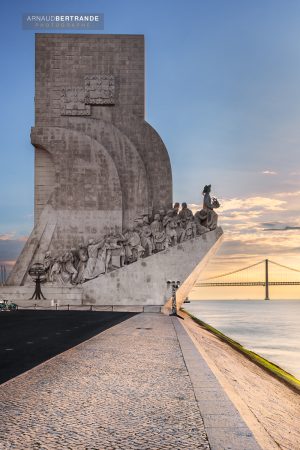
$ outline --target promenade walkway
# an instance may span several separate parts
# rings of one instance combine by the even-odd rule
[[[139,314],[109,329],[0,386],[0,449],[42,449],[131,450],[195,449],[228,450],[256,450],[260,448],[249,430],[207,366],[184,329],[179,319],[157,314]]]

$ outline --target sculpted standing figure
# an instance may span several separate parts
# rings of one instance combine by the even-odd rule
[[[180,205],[177,201],[174,205],[173,210],[173,222],[176,223],[176,228],[177,239],[176,243],[183,242],[183,241],[185,237],[185,231],[183,227],[182,226],[180,218],[178,213]]]
[[[96,263],[94,267],[93,274],[92,274],[94,279],[95,278],[102,274],[106,274],[111,258],[111,253],[110,246],[109,237],[105,237],[105,239],[100,243],[102,244],[99,249],[97,253]]]
[[[88,259],[86,267],[83,276],[85,281],[86,280],[92,279],[95,277],[94,272],[97,261],[98,251],[103,245],[105,241],[106,240],[101,240],[100,242],[96,242],[92,239],[90,239],[89,242],[87,249],[88,255]]]
[[[174,214],[174,209],[170,209],[167,213],[163,220],[163,225],[166,231],[167,239],[167,246],[173,246],[177,244],[177,230],[176,232],[177,226],[177,218]]]
[[[154,214],[154,219],[150,226],[153,238],[153,242],[154,250],[157,252],[164,250],[166,247],[166,234],[162,223],[160,219],[160,214]]]
[[[122,233],[118,231],[110,235],[107,241],[109,248],[107,252],[107,268],[116,269],[124,266],[125,260],[125,248],[124,243],[126,240]]]
[[[203,208],[207,213],[207,218],[206,225],[210,230],[214,230],[217,226],[218,217],[217,213],[215,213],[214,209],[218,208],[220,205],[217,199],[213,198],[212,199],[210,195],[211,189],[211,185],[206,185],[204,188],[202,193],[204,197],[203,202]]]
[[[128,230],[126,231],[124,235],[126,239],[125,248],[127,264],[135,261],[139,259],[144,253],[144,248],[142,247],[140,238],[139,233],[135,230],[133,226],[130,226]]]
[[[148,256],[152,255],[153,251],[153,241],[151,228],[149,224],[148,215],[144,215],[142,220],[141,233],[140,235],[141,239],[141,244],[143,248],[147,251],[147,256]]]
[[[79,258],[78,251],[77,249],[73,247],[70,251],[72,255],[72,260],[74,268],[78,271]]]
[[[63,283],[66,284],[70,282],[73,284],[74,283],[77,276],[77,271],[74,266],[73,260],[74,260],[72,251],[68,251],[63,255],[62,259],[63,265],[62,263],[62,268],[61,275]]]
[[[173,209],[174,215],[175,216],[178,214],[180,206],[180,203],[178,202],[177,201],[174,205]]]
[[[163,208],[159,210],[160,219],[163,224],[163,221],[166,215],[166,213],[165,208],[164,210]]]
[[[77,284],[81,284],[84,280],[84,272],[87,264],[88,258],[88,254],[87,249],[83,244],[79,244],[78,255],[79,260],[78,265],[78,271],[77,278],[76,280]]]
[[[196,225],[195,223],[193,214],[191,210],[187,207],[187,203],[183,201],[181,211],[179,212],[179,216],[181,223],[181,225],[185,231],[185,239],[191,239],[191,238],[196,236]]]
[[[43,264],[47,278],[47,281],[50,281],[50,276],[52,267],[54,263],[54,259],[53,259],[50,251],[47,251],[45,254],[44,260]]]
[[[55,260],[53,266],[52,264],[49,280],[52,283],[63,284],[62,273],[63,263],[63,259],[64,258],[60,257]]]

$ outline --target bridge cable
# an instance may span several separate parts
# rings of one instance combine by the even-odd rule
[[[216,276],[214,276],[201,280],[201,282],[219,278],[234,274],[251,268],[263,263],[264,263],[264,260],[263,260],[248,266],[241,269],[240,269],[230,272]]]
[[[298,269],[293,268],[277,263],[271,260],[269,260],[269,262],[280,267],[293,271],[300,273],[300,270]]]

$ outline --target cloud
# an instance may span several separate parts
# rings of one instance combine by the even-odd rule
[[[188,208],[190,208],[192,210],[193,214],[196,214],[194,213],[202,209],[202,205],[191,203],[192,204],[188,204]]]
[[[264,228],[263,231],[285,231],[296,230],[300,230],[300,227],[292,227],[286,226],[282,228]]]
[[[276,193],[275,196],[280,198],[284,197],[282,198],[293,197],[300,197],[300,191],[298,190],[296,191],[290,192],[286,192]],[[299,174],[300,176],[300,171]]]
[[[273,211],[282,211],[286,209],[286,201],[272,197],[255,196],[255,197],[238,198],[226,199],[220,200],[221,206],[219,210],[222,213],[227,212],[233,215],[235,214],[237,215],[243,212],[247,211],[247,214],[258,215],[264,210]],[[189,204],[189,208],[194,212],[202,208],[202,205],[196,204]]]
[[[25,242],[28,240],[28,236],[24,236],[22,235],[18,236],[17,237],[15,232],[6,232],[8,233],[1,234],[0,237],[0,241],[10,241],[12,240],[21,242]]]
[[[238,197],[221,200],[222,206],[218,211],[220,224],[223,228],[225,239],[216,257],[211,260],[205,272],[205,277],[214,275],[225,271],[231,271],[266,258],[272,259],[280,263],[300,268],[300,216],[299,212],[300,196],[300,190],[291,191],[278,192],[268,196],[260,196]]]
[[[253,210],[259,212],[264,210],[273,211],[283,211],[285,208],[287,202],[285,200],[281,200],[273,197],[269,197],[255,196],[256,197],[238,198],[229,199],[223,201],[221,205],[221,212],[228,211],[232,211],[236,210],[243,211],[248,211]]]
[[[2,241],[4,241],[13,239],[15,236],[15,232],[11,232],[9,233],[1,234],[0,237],[0,241],[4,240]]]
[[[265,170],[261,172],[261,173],[265,175],[269,175],[273,176],[278,174],[277,172],[270,170]]]
[[[271,232],[276,231],[285,231],[296,230],[300,230],[300,226],[283,226],[278,225],[280,226],[273,225],[275,226],[268,226],[265,228],[263,228],[263,231],[267,231]]]

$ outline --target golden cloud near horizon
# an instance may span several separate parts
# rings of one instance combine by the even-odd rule
[[[279,263],[300,269],[300,219],[299,215],[300,191],[291,192],[284,192],[276,193],[269,197],[265,196],[256,196],[220,200],[222,206],[218,211],[220,224],[224,231],[224,241],[217,255],[210,261],[202,275],[201,278],[209,277],[239,269],[266,258],[272,259]],[[228,298],[237,298],[237,288],[228,288],[220,292],[220,288],[203,290],[193,289],[192,298],[197,298],[197,295],[205,296],[209,298],[214,296],[219,298],[225,295]],[[285,291],[286,297],[300,298],[300,287],[288,287]],[[245,297],[256,298],[261,289],[256,289],[257,293],[253,294],[253,287],[242,292]],[[194,204],[190,206],[194,212],[202,207]],[[278,289],[280,296],[284,293]]]

